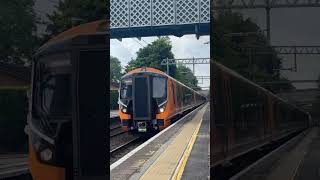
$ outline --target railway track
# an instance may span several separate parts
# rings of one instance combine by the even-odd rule
[[[144,142],[148,139],[148,137],[141,135],[133,135],[126,133],[118,135],[117,135],[110,139],[110,164],[114,163],[115,162],[122,157]]]
[[[109,124],[110,128],[117,126],[122,122],[120,121],[119,117],[114,117],[109,119]]]
[[[123,131],[121,126],[119,126],[121,125],[110,128],[110,138],[123,134],[127,133]]]
[[[110,151],[110,155],[115,154],[115,153],[120,151],[126,148],[132,144],[135,143],[141,139],[141,136],[135,138],[131,140],[128,140],[130,141],[124,143],[119,146],[114,148]]]
[[[119,117],[114,118],[110,119],[110,163],[114,162],[136,147],[140,144],[142,144],[138,142],[142,142],[141,137],[141,135],[134,135],[123,131],[121,126]]]
[[[12,155],[0,155],[0,179],[15,179],[19,177],[22,178],[21,176],[25,176],[24,180],[25,179],[28,179],[25,177],[27,177],[29,173],[28,162],[28,156],[24,154],[15,155],[11,154]]]

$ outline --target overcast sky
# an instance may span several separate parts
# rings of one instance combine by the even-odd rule
[[[319,19],[320,15],[320,8],[290,8],[285,9],[281,8],[282,9],[271,9],[271,41],[272,45],[295,45],[299,46],[318,45],[320,46],[320,23]],[[298,68],[298,72],[283,72],[282,75],[292,80],[316,80],[320,73],[320,55],[297,55]],[[266,29],[265,11],[263,8],[258,10],[242,10],[241,12],[258,24],[259,24],[262,29]],[[293,66],[293,55],[285,56],[283,61],[283,65],[285,68]],[[314,88],[315,84],[308,83],[304,84],[298,83],[300,84],[295,84],[297,88]]]
[[[191,57],[200,58],[210,58],[210,44],[204,44],[210,41],[208,36],[201,36],[199,40],[196,39],[195,35],[185,35],[187,36],[180,37],[170,36],[171,41],[173,46],[172,51],[175,58],[193,58]],[[121,43],[119,40],[113,39],[110,42],[110,52],[111,56],[117,57],[121,62],[123,67],[132,59],[136,58],[137,54],[136,53],[139,49],[144,47],[148,44],[152,42],[158,38],[156,37],[145,37],[140,41],[136,38],[129,38],[123,39]],[[210,69],[209,65],[195,65],[195,76],[210,76]],[[205,81],[200,80],[199,87],[209,87],[210,80],[203,80]],[[187,66],[190,67],[192,70],[192,66]]]
[[[34,9],[38,17],[41,18],[41,21],[48,21],[46,14],[50,14],[54,11],[55,7],[57,4],[58,0],[36,0],[35,2]],[[44,34],[46,26],[44,25],[38,25],[37,32],[38,35],[40,36]]]

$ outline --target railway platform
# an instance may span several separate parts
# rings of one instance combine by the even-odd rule
[[[111,179],[115,180],[122,179],[154,179],[152,180],[161,179],[206,179],[209,175],[209,112],[209,105],[207,104],[191,112],[180,120],[156,135],[114,163],[110,166],[111,175]]]
[[[320,134],[319,127],[315,127],[310,129],[303,139],[293,148],[284,155],[278,162],[273,169],[269,174],[266,179],[269,180],[278,180],[282,179],[299,180],[316,180],[320,179]]]
[[[299,134],[288,141],[276,149],[254,163],[236,175],[231,178],[231,180],[253,180],[257,179],[262,180],[316,180],[320,179],[320,128],[317,126],[308,129]]]

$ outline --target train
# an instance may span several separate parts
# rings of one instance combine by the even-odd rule
[[[98,177],[103,176],[105,180],[109,168],[103,169],[96,168],[96,166],[105,167],[107,157],[105,143],[105,130],[108,124],[106,120],[102,125],[96,119],[105,119],[107,112],[107,93],[106,81],[108,64],[105,60],[109,55],[107,52],[109,49],[106,39],[109,38],[109,23],[105,20],[99,20],[74,27],[56,36],[40,47],[34,56],[32,67],[32,72],[31,93],[29,96],[29,107],[28,122],[25,130],[28,136],[29,142],[29,170],[34,180],[64,180],[82,179],[81,176],[87,175],[91,168],[95,168],[94,173],[101,173]],[[97,144],[90,144],[86,139],[94,138]],[[92,147],[92,149],[79,148],[79,146],[86,147]],[[94,134],[101,131],[101,135]],[[90,157],[90,159],[82,159],[86,157]],[[100,153],[100,156],[94,156]]]
[[[206,102],[206,97],[196,91],[185,85],[161,71],[157,69],[149,67],[140,67],[142,68],[137,68],[125,74],[121,79],[120,83],[118,103],[119,105],[119,115],[121,122],[122,129],[125,131],[145,133],[148,132],[155,132],[163,130],[167,127],[180,115],[189,110],[199,106],[205,102]]]
[[[211,174],[215,174],[214,169],[230,163],[234,159],[254,149],[256,149],[272,142],[288,136],[294,133],[298,133],[310,127],[311,118],[309,114],[303,110],[291,104],[280,98],[266,89],[243,77],[232,70],[217,62],[212,62],[211,67],[214,73],[214,77],[211,80],[212,89],[210,89],[211,93],[211,105],[212,109],[210,112],[211,119],[210,124],[210,166]]]

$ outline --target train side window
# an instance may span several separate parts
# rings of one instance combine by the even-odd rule
[[[187,96],[187,92],[185,88],[183,88],[183,100],[184,104],[187,104],[187,100],[186,102]]]
[[[189,105],[191,96],[190,91],[191,90],[185,88],[183,89],[184,91],[183,95],[184,93],[184,100],[183,100],[186,105]]]
[[[186,96],[186,90],[183,88],[181,88],[182,94],[182,100],[183,104],[186,104],[186,100],[185,102]]]
[[[173,82],[174,81],[171,81],[172,89],[173,99],[173,103],[176,104],[176,97],[175,90],[175,86]]]
[[[192,104],[193,99],[194,95],[193,97],[193,92],[190,90],[188,90],[189,94],[188,92],[188,103],[191,104]]]
[[[178,94],[180,106],[181,105],[183,104],[183,94],[182,89],[180,83],[178,86],[178,92],[179,90]]]

